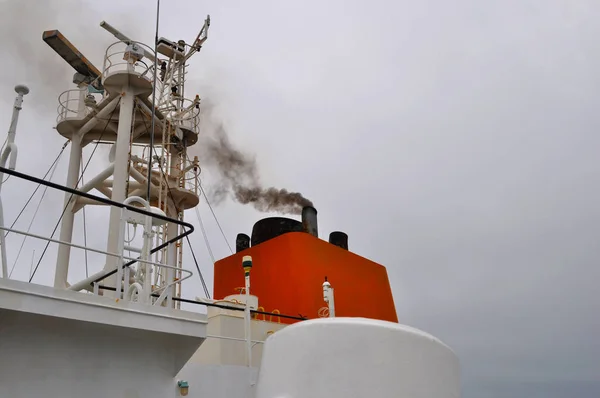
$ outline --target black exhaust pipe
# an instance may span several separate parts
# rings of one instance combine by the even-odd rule
[[[329,243],[330,243],[341,248],[345,250],[348,250],[348,236],[346,233],[339,231],[335,231],[330,233],[329,238]]]
[[[240,252],[250,247],[250,238],[247,234],[239,233],[236,238],[236,253]]]
[[[318,238],[318,228],[317,215],[317,211],[314,207],[310,206],[305,206],[302,210],[302,224],[304,232],[308,233]]]

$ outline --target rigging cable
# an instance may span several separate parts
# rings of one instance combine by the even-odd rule
[[[87,234],[86,221],[86,217],[85,206],[82,207],[83,226],[83,230],[84,246],[87,247]],[[84,250],[85,262],[85,266],[86,278],[90,277],[89,276],[88,261],[88,254],[87,250]],[[81,158],[80,161],[80,166],[83,171],[83,158]],[[82,176],[81,181],[83,185],[84,183],[83,178],[83,174]]]
[[[200,180],[199,176],[196,176],[196,182],[199,187],[202,194],[211,212],[220,231],[225,241],[225,242],[229,249],[232,254],[234,253],[230,244],[224,231],[208,198],[202,186],[201,180]],[[188,155],[187,161],[192,162]],[[213,262],[214,264],[214,259]]]
[[[158,59],[158,54],[157,50],[160,12],[160,0],[157,0],[156,11],[156,22],[154,46],[154,62],[152,100],[151,130],[149,145],[150,151],[149,149],[150,155],[148,161],[148,172],[147,197],[150,201],[151,193],[152,164],[152,156],[154,145],[155,122],[156,112],[155,114],[156,106],[156,95]]]
[[[208,206],[212,214],[221,233],[231,253],[233,254],[233,250],[227,239],[226,235],[218,220],[216,215],[213,209],[203,188],[200,180],[199,177],[195,177],[197,178],[198,187],[199,185],[202,194],[205,199]]]
[[[188,236],[186,236],[186,240],[191,253],[204,291],[207,298],[210,298],[210,294],[208,290],[207,286],[201,271],[196,257],[192,246]],[[173,200],[173,195],[170,187],[168,183],[168,180],[164,171],[162,161],[159,161],[159,166],[163,179],[167,182],[166,186],[174,206],[178,214],[182,212],[178,207]],[[159,157],[155,147],[153,148],[149,155],[152,159],[152,151],[158,159],[162,159],[162,157]],[[142,116],[142,120],[144,124],[146,129],[147,129],[146,119]],[[152,115],[153,120],[154,119],[154,115]]]
[[[195,210],[196,214],[205,242],[209,255],[211,258],[213,265],[215,262],[215,258],[214,256],[208,240],[207,234],[204,227],[198,208],[196,206]]]
[[[30,222],[26,232],[29,233],[38,212],[49,187],[45,186],[39,201],[32,218]],[[9,274],[9,278],[11,277],[20,256],[26,240],[29,237],[26,235],[24,235],[18,252],[10,272]],[[57,170],[58,162],[55,162],[51,174],[50,172],[49,181],[51,181],[56,170]],[[33,263],[33,258],[32,261]]]
[[[87,161],[84,169],[83,169],[79,178],[75,185],[75,189],[80,183],[84,173],[89,165],[92,158],[108,126],[111,121],[114,114],[118,106],[113,109],[113,110],[108,118],[104,127]],[[59,226],[64,215],[70,204],[74,194],[71,194],[69,198],[66,202],[66,204],[59,219],[56,224],[50,238],[53,238]],[[44,256],[51,242],[48,240],[29,280],[30,284],[35,275]]]
[[[212,252],[204,226],[199,212],[198,207],[195,207],[195,210],[199,223],[205,242],[209,255],[211,258],[213,265],[215,262],[215,258]],[[207,296],[207,298],[211,298],[210,297],[208,290],[205,285],[203,285],[204,287],[205,293]]]
[[[199,273],[200,275],[200,269],[194,252],[191,248],[191,243],[188,237],[187,241],[190,248],[190,252],[191,252],[193,259]],[[207,298],[210,299],[210,293],[207,287],[203,277],[201,275],[201,281],[203,288],[204,291]],[[214,265],[214,260],[213,263]]]
[[[200,278],[203,289],[205,293],[206,297],[210,299],[210,294],[206,284],[198,263],[192,246],[188,236],[186,236],[186,240],[194,261],[197,270]],[[163,177],[166,181],[167,178],[161,165],[159,166]],[[167,183],[167,188],[171,197],[172,202],[173,195],[170,187]],[[181,213],[181,210],[173,203],[178,213]],[[214,257],[211,252],[211,256],[213,260],[214,265]],[[158,154],[155,150],[155,154],[158,158]],[[197,207],[194,208],[197,210]]]
[[[11,225],[10,229],[13,229],[16,224],[28,205],[31,201],[38,190],[42,186],[39,183],[38,185],[29,198]],[[67,140],[60,151],[58,155],[45,174],[41,179],[45,179],[59,160],[68,144],[70,143],[70,140]],[[9,230],[5,235],[6,238],[10,232]]]
[[[197,216],[200,228],[202,232],[204,239],[209,255],[211,258],[213,265],[215,262],[215,258],[214,256],[208,240],[207,234],[204,227],[198,208],[199,207],[195,207],[195,212]],[[204,284],[203,284],[205,292],[207,296],[207,298],[211,298],[210,297],[208,290]]]

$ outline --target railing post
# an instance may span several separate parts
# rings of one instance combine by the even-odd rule
[[[123,285],[124,283],[123,292],[123,298],[124,300],[128,300],[129,284],[131,270],[130,267],[124,267],[124,272]]]
[[[143,288],[145,297],[143,298],[149,303],[151,303],[152,285],[152,266],[148,262],[150,259],[150,254],[149,252],[152,239],[152,221],[150,217],[146,215],[145,220],[143,235],[143,244],[141,254],[141,260],[144,261],[143,265],[145,268],[144,280],[144,284]]]

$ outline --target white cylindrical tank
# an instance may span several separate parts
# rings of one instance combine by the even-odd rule
[[[458,358],[451,349],[435,337],[416,329],[390,322],[360,318],[338,318],[317,319],[297,323],[273,334],[265,343],[256,392],[256,398],[413,398],[460,398],[460,372]]]

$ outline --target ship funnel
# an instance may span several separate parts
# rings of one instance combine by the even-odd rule
[[[302,224],[304,232],[306,232],[318,238],[318,228],[317,215],[317,211],[314,207],[310,206],[305,206],[302,210]]]
[[[348,236],[346,233],[339,231],[335,231],[330,233],[329,238],[329,243],[330,243],[343,249],[348,250]]]
[[[236,253],[237,253],[244,250],[249,248],[250,246],[250,238],[247,234],[239,233],[236,238]]]

